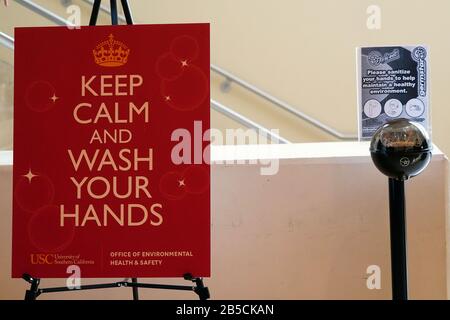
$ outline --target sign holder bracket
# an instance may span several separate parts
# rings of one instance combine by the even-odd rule
[[[192,281],[193,286],[185,285],[152,284],[144,283],[139,283],[136,278],[131,278],[131,281],[122,281],[110,283],[94,284],[82,285],[71,288],[63,287],[39,288],[41,279],[32,276],[24,272],[22,279],[29,283],[30,287],[25,294],[25,300],[28,301],[36,300],[38,296],[44,293],[49,293],[75,291],[124,287],[132,287],[133,300],[139,300],[138,288],[160,289],[171,290],[193,291],[197,294],[200,300],[206,300],[210,298],[209,288],[204,286],[203,279],[202,277],[193,277],[193,275],[189,273],[184,274],[183,278],[188,281]],[[101,0],[94,0],[89,23],[90,26],[95,26],[97,21],[99,10],[100,10]],[[120,0],[125,18],[128,25],[133,25],[133,20],[129,6],[128,0]],[[111,16],[111,21],[112,25],[118,25],[118,19],[117,0],[110,0]]]

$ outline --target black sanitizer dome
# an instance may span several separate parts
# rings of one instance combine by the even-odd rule
[[[386,176],[400,180],[404,180],[417,175],[425,169],[431,160],[432,145],[426,130],[419,124],[406,119],[396,119],[385,124],[378,129],[373,136],[371,141],[370,150],[372,159],[376,167]]]

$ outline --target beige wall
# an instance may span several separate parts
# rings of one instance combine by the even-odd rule
[[[344,132],[356,133],[355,47],[362,45],[426,43],[431,49],[431,74],[433,138],[444,152],[450,152],[449,128],[447,124],[450,114],[445,94],[448,86],[450,42],[445,35],[445,30],[450,30],[448,15],[450,11],[450,1],[440,0],[427,1],[411,0],[340,0],[285,0],[281,1],[269,0],[130,0],[136,22],[141,23],[211,22],[212,38],[211,52],[212,62],[257,85],[327,124]],[[212,75],[212,97],[232,107],[268,127],[280,128],[282,135],[294,141],[325,141],[334,139],[284,112],[277,111],[269,104],[235,87],[225,95],[217,88],[222,78]],[[36,16],[11,0],[10,9],[0,8],[0,30],[12,34],[12,26],[47,25],[52,23]],[[381,30],[369,30],[366,26],[366,9],[372,3],[381,7]],[[51,0],[36,0],[64,17],[65,12],[59,1]],[[239,126],[213,112],[213,126],[223,128]],[[83,11],[83,21],[86,25],[88,17],[88,7],[82,0],[72,0],[76,4],[80,4]],[[11,61],[11,53],[0,47],[0,59]],[[108,19],[102,15],[102,23],[108,23]]]
[[[278,175],[266,176],[260,174],[261,164],[229,164],[212,166],[211,205],[212,275],[206,281],[213,299],[391,299],[391,289],[387,179],[378,172],[371,162],[367,143],[322,143],[318,144],[271,145],[258,149],[251,146],[221,146],[212,148],[212,159],[217,160],[258,159],[258,151],[265,155],[276,154],[281,157]],[[448,160],[436,149],[431,162],[423,174],[406,182],[407,203],[409,291],[411,299],[447,299],[448,250],[447,246]],[[10,278],[11,254],[11,167],[10,156],[0,153],[0,264],[0,299],[22,299],[27,286],[23,280]],[[131,290],[124,288],[44,295],[39,299],[131,299]],[[141,299],[195,299],[195,295],[189,292],[158,291],[141,289]],[[366,285],[367,269],[372,264],[381,268],[381,290],[369,290]],[[181,279],[140,279],[144,282],[157,283],[187,284]],[[42,287],[63,286],[65,279],[43,279]],[[112,281],[110,279],[83,279],[84,284]]]
[[[327,124],[345,132],[356,132],[355,47],[365,45],[426,43],[431,47],[431,69],[433,136],[437,144],[446,152],[450,152],[449,128],[447,123],[450,116],[445,95],[449,81],[450,65],[448,57],[450,42],[444,36],[444,30],[450,30],[448,15],[450,11],[450,1],[390,0],[386,1],[342,0],[299,0],[284,1],[239,0],[217,1],[200,0],[192,1],[161,0],[152,2],[153,7],[146,10],[144,1],[135,2],[141,7],[135,15],[139,20],[159,23],[187,21],[212,21],[212,62],[232,71],[243,78],[267,90]],[[295,141],[327,140],[332,139],[284,113],[269,111],[267,105],[247,94],[220,94],[213,82],[212,92],[219,100],[238,106],[242,112],[259,120],[268,126],[278,126],[285,136]],[[371,3],[381,6],[382,22],[380,30],[369,30],[366,26],[366,9]]]

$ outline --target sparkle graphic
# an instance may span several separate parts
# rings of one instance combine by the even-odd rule
[[[184,186],[185,186],[185,182],[184,179],[182,180],[178,180],[179,186],[179,187]]]
[[[182,67],[187,67],[188,65],[187,60],[183,60],[181,61]]]
[[[168,101],[172,100],[171,99],[171,97],[169,96],[165,96],[165,100]]]
[[[31,180],[38,175],[33,174],[31,170],[31,168],[30,168],[27,174],[23,175],[25,177],[28,179],[29,183],[31,183]]]
[[[53,101],[54,104],[58,98],[59,99],[59,97],[57,97],[54,93],[52,97],[49,98]]]

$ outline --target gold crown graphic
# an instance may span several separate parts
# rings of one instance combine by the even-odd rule
[[[93,55],[96,63],[99,65],[107,67],[115,67],[123,65],[127,63],[128,58],[130,51],[126,45],[120,41],[114,39],[114,37],[111,33],[108,38],[108,39],[98,44],[93,51]]]

